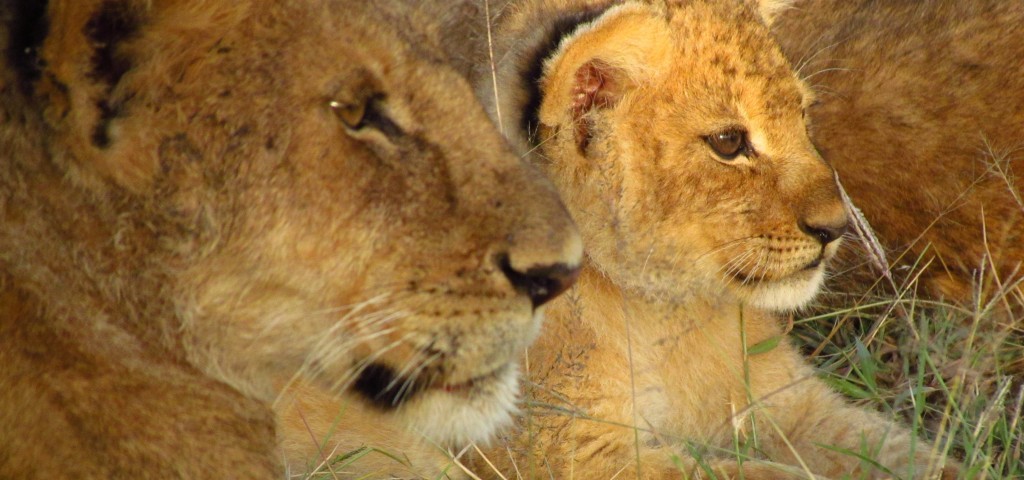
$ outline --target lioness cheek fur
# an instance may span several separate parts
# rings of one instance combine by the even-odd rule
[[[514,155],[439,47],[433,20],[404,2],[347,0],[279,1],[3,1],[0,10],[0,365],[0,478],[280,478],[332,453],[318,442],[335,432],[355,447],[408,449],[418,471],[440,471],[447,461],[444,447],[487,439],[511,420],[518,392],[519,356],[539,331],[541,307],[574,282],[583,250],[578,232],[549,181]],[[364,474],[408,476],[408,464],[382,466],[369,459]]]

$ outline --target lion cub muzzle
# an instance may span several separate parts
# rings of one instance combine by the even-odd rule
[[[797,196],[804,199],[797,221],[799,230],[812,237],[824,247],[828,246],[839,239],[849,230],[849,217],[838,190],[837,184],[829,177],[833,177],[831,168],[824,165],[820,159],[816,158],[805,168],[807,177],[820,177],[821,179]]]
[[[815,238],[824,247],[837,240],[848,230],[848,220],[844,214],[839,220],[828,223],[817,224],[804,221],[799,222],[798,227],[805,233]]]
[[[849,228],[849,216],[841,197],[831,169],[819,157],[815,157],[803,168],[805,177],[819,179],[799,191],[791,202],[800,206],[796,211],[796,228],[820,246],[820,253],[815,261],[808,265],[805,269],[816,268],[820,263],[833,259],[839,247],[840,241]]]

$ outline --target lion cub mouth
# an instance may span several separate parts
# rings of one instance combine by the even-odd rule
[[[818,293],[824,280],[825,267],[834,253],[824,249],[816,257],[804,264],[795,266],[789,270],[771,275],[766,274],[752,275],[742,271],[730,272],[732,278],[735,282],[736,291],[742,299],[757,307],[771,311],[782,312],[792,311],[806,306]]]
[[[825,264],[828,260],[824,251],[814,259],[795,270],[781,275],[775,275],[769,276],[767,271],[756,274],[752,274],[739,270],[733,271],[728,274],[742,285],[752,286],[760,284],[782,281],[790,281],[794,279],[814,273]]]
[[[444,392],[445,394],[469,396],[478,388],[483,387],[501,377],[512,365],[506,364],[491,371],[458,383],[450,383],[431,374],[422,374],[416,378],[400,375],[391,367],[380,363],[373,363],[362,370],[353,385],[355,390],[374,405],[385,410],[394,410],[413,398],[430,391]]]

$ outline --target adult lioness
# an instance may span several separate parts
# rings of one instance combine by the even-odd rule
[[[883,2],[834,0],[806,0],[800,8],[787,11],[773,27],[785,52],[821,92],[821,101],[808,111],[814,120],[815,142],[838,171],[845,187],[888,249],[899,282],[918,278],[920,296],[943,297],[971,305],[993,301],[1018,313],[1011,317],[1017,330],[1024,330],[1024,288],[1024,195],[1021,168],[1024,116],[1024,45],[1024,3],[989,0],[950,2]],[[863,293],[878,277],[863,267],[841,277],[839,292]],[[852,266],[865,263],[851,256]]]
[[[569,285],[579,260],[581,241],[551,187],[510,153],[462,79],[450,69],[430,36],[418,32],[423,19],[407,17],[400,6],[358,1],[241,1],[79,0],[46,2],[3,2],[0,14],[0,366],[0,478],[272,478],[282,475],[271,406],[285,380],[300,372],[309,382],[389,411],[440,440],[483,437],[507,419],[517,377],[514,360],[539,327],[533,310]],[[439,419],[438,409],[465,415]]]
[[[807,138],[804,110],[813,98],[772,40],[764,23],[789,2],[721,0],[670,1],[663,4],[543,1],[523,1],[507,8],[494,26],[493,64],[482,58],[476,81],[491,114],[555,183],[583,232],[588,259],[576,288],[548,308],[550,322],[528,357],[530,386],[522,429],[475,465],[480,470],[549,478],[674,478],[715,474],[720,478],[805,478],[814,475],[861,478],[955,476],[953,462],[943,471],[944,457],[887,417],[850,405],[819,379],[791,345],[770,312],[797,308],[809,301],[821,285],[825,263],[833,256],[848,221],[830,170]]]

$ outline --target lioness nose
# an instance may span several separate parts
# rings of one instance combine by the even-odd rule
[[[846,233],[849,223],[845,215],[840,222],[835,222],[831,224],[825,223],[813,223],[802,221],[799,224],[800,229],[804,232],[814,237],[824,246],[836,240]]]
[[[532,266],[522,271],[515,269],[507,256],[503,256],[498,259],[501,270],[516,290],[528,296],[532,302],[533,308],[537,308],[562,293],[574,283],[579,273],[579,266],[561,263]]]

